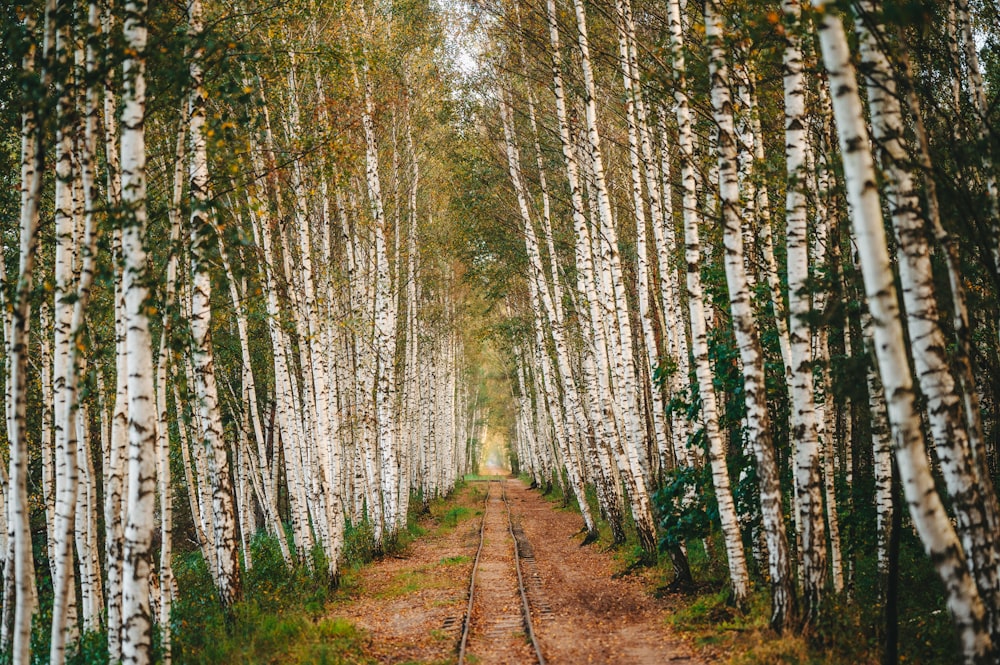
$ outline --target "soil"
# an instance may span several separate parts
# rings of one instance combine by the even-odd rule
[[[560,509],[516,479],[506,483],[515,535],[520,545],[524,578],[532,611],[532,624],[547,663],[554,665],[588,663],[703,663],[691,645],[672,632],[666,621],[670,611],[667,602],[651,596],[652,584],[638,576],[615,576],[622,564],[596,544],[581,546],[580,515]],[[401,555],[385,557],[348,575],[348,590],[331,612],[351,621],[369,635],[368,654],[379,663],[455,663],[466,605],[469,579],[478,543],[486,483],[468,483],[450,505],[467,508],[455,526],[450,526],[443,511],[423,521],[427,533],[413,542]],[[522,629],[511,542],[497,491],[488,514],[468,647],[469,663],[535,663]]]
[[[454,663],[467,601],[468,585],[479,537],[479,529],[486,487],[470,483],[446,506],[438,508],[419,522],[426,533],[415,540],[400,554],[386,556],[346,575],[346,596],[332,607],[333,614],[348,619],[370,636],[365,653],[380,663]],[[466,509],[459,514],[454,508]]]
[[[615,576],[621,564],[597,544],[582,546],[581,518],[577,514],[556,509],[537,492],[526,489],[522,482],[515,480],[507,482],[508,495],[515,524],[521,526],[533,553],[539,584],[529,584],[529,599],[532,605],[534,628],[547,663],[554,665],[584,663],[623,663],[646,664],[679,663],[699,664],[704,662],[690,645],[673,633],[666,622],[670,611],[666,602],[653,597],[647,582],[639,576]]]

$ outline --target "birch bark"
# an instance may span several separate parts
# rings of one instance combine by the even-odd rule
[[[194,44],[189,61],[189,72],[191,80],[190,107],[190,121],[191,159],[189,177],[192,206],[190,222],[191,264],[191,310],[192,360],[202,428],[199,432],[200,441],[208,449],[216,557],[218,564],[218,591],[223,605],[229,607],[240,599],[242,593],[238,549],[236,514],[226,447],[223,435],[214,365],[214,355],[211,339],[211,278],[207,269],[207,247],[212,231],[210,217],[215,214],[209,201],[209,180],[206,135],[206,116],[207,94],[204,86],[203,61],[204,55],[202,5],[201,0],[192,0],[188,7],[188,36]]]
[[[836,437],[836,406],[833,398],[828,327],[822,325],[814,326],[812,334],[812,352],[818,377],[814,376],[817,389],[815,397],[817,433],[820,441],[820,452],[831,569],[834,593],[840,593],[844,587],[844,567],[835,489],[835,460],[838,448]],[[830,234],[833,218],[829,204],[831,189],[832,170],[828,154],[832,153],[832,123],[829,95],[825,80],[819,80],[817,88],[819,110],[817,114],[818,149],[809,155],[815,155],[815,163],[810,171],[815,193],[815,214],[814,231],[809,251],[814,277],[818,283],[814,288],[812,309],[821,317],[828,318],[827,309],[830,297],[828,279],[824,280],[823,275],[832,275],[835,267],[829,258]]]
[[[610,450],[617,442],[620,416],[616,417],[614,399],[609,383],[610,364],[605,334],[604,313],[600,305],[594,268],[591,237],[587,219],[585,215],[578,155],[569,122],[563,78],[559,31],[555,0],[546,2],[546,16],[549,29],[549,51],[561,146],[570,193],[579,277],[583,285],[583,297],[588,306],[588,329],[584,331],[587,341],[587,354],[592,354],[596,365],[589,395],[594,409],[594,421],[600,428],[602,440],[598,442],[605,486],[602,493],[606,498],[604,509],[616,542],[623,542],[622,503],[620,484],[614,481],[615,471],[611,468]],[[547,483],[551,483],[552,471],[548,445],[544,445]]]
[[[662,206],[662,219],[658,225],[654,220],[653,228],[656,245],[661,286],[661,295],[669,352],[677,367],[668,376],[670,398],[680,397],[686,389],[689,379],[689,345],[687,329],[683,316],[677,265],[677,242],[673,203],[673,188],[671,182],[671,160],[666,119],[667,111],[662,107],[658,110],[660,183]],[[673,441],[675,463],[679,466],[693,466],[694,460],[687,447],[688,437],[688,423],[685,415],[675,408],[671,413],[671,429]]]
[[[596,104],[596,87],[591,60],[585,8],[582,0],[573,0],[577,26],[577,40],[584,83],[584,106],[588,141],[601,228],[601,250],[605,255],[612,283],[605,286],[605,296],[611,300],[607,305],[614,314],[615,328],[611,346],[614,352],[614,371],[620,376],[625,430],[623,475],[629,490],[629,496],[641,546],[648,554],[656,551],[655,527],[648,491],[648,469],[643,458],[645,445],[638,395],[639,389],[633,351],[632,336],[617,240],[602,154],[600,133],[598,128]]]
[[[172,196],[168,215],[170,223],[170,254],[167,261],[164,309],[156,367],[157,451],[157,468],[161,514],[160,580],[162,592],[162,599],[159,605],[159,622],[164,663],[170,665],[172,657],[171,651],[172,635],[170,616],[174,592],[174,580],[171,562],[172,554],[172,539],[173,503],[170,466],[170,444],[167,401],[167,390],[169,354],[168,339],[171,333],[174,311],[181,222],[181,206],[185,173],[185,144],[187,137],[187,122],[181,122],[178,131],[175,151]]]
[[[396,321],[391,305],[389,263],[386,245],[387,224],[383,207],[381,184],[378,169],[378,149],[373,118],[374,112],[373,86],[366,54],[362,69],[362,80],[364,103],[362,117],[366,146],[365,161],[369,200],[374,226],[375,272],[373,309],[375,362],[375,402],[374,406],[380,469],[381,501],[380,513],[383,524],[395,530],[397,509],[394,491],[398,483],[398,453],[395,440],[394,385],[390,378],[394,368],[394,356]]]
[[[823,596],[828,574],[824,529],[819,440],[817,426],[809,321],[811,302],[808,292],[807,188],[808,132],[805,112],[806,92],[803,70],[802,35],[808,33],[801,22],[801,7],[798,0],[783,0],[782,9],[791,24],[787,32],[784,54],[785,144],[787,177],[786,202],[786,239],[790,321],[789,326],[791,373],[788,378],[791,398],[791,436],[794,442],[796,502],[801,546],[801,573],[804,611],[807,622],[814,619]]]
[[[995,647],[991,638],[984,604],[966,567],[965,554],[935,488],[928,462],[912,382],[891,268],[878,194],[873,161],[858,88],[840,12],[820,0],[816,5],[824,9],[819,29],[823,60],[830,77],[831,89],[836,91],[832,100],[842,155],[853,227],[857,241],[867,298],[874,323],[875,348],[888,402],[887,409],[894,440],[896,458],[904,491],[915,527],[946,588],[948,607],[958,627],[963,657],[968,663],[985,663],[995,660]]]
[[[324,511],[320,525],[324,533],[328,568],[331,575],[336,576],[344,528],[341,496],[333,479],[341,476],[341,462],[336,450],[331,450],[336,424],[328,407],[330,399],[329,365],[321,345],[322,337],[320,314],[315,285],[316,277],[313,260],[313,242],[303,163],[298,158],[292,168],[293,184],[296,199],[295,217],[299,243],[299,251],[302,269],[298,274],[302,292],[303,317],[296,317],[298,325],[304,324],[304,335],[300,335],[300,351],[312,360],[301,365],[310,398],[306,401],[316,426],[314,442],[318,463],[314,469],[320,488]],[[288,76],[289,84],[289,125],[291,137],[297,139],[301,133],[295,61],[293,57]],[[321,103],[320,121],[325,122],[325,111]]]
[[[147,5],[144,0],[128,0],[125,6],[124,39],[128,49],[124,64],[124,80],[121,145],[122,201],[125,211],[122,239],[127,326],[129,450],[128,461],[127,522],[124,534],[122,626],[122,660],[127,665],[144,665],[151,662],[152,634],[152,619],[149,602],[149,586],[155,499],[155,459],[156,416],[153,383],[151,338],[145,304],[148,294],[148,269],[146,257],[146,158],[144,125],[146,96],[145,55],[148,34],[146,23]]]
[[[962,415],[962,400],[947,357],[947,345],[936,300],[930,252],[930,228],[922,214],[922,207],[914,178],[905,165],[910,160],[905,138],[902,110],[891,66],[880,44],[884,34],[879,6],[870,0],[863,0],[855,23],[865,75],[873,136],[881,148],[880,159],[886,175],[886,193],[900,257],[898,264],[907,327],[911,344],[914,369],[921,391],[927,400],[926,412],[934,447],[957,520],[957,530],[967,556],[969,566],[985,605],[994,641],[1000,640],[1000,585],[996,536],[998,524],[995,495],[990,502],[985,495],[993,493],[992,483],[982,481],[975,463],[966,422]]]
[[[55,471],[53,457],[53,423],[52,344],[49,333],[52,328],[49,302],[43,301],[39,308],[39,326],[41,330],[39,337],[40,365],[40,381],[42,393],[41,434],[42,475],[42,496],[45,507],[47,552],[50,571],[55,570]],[[5,339],[10,340],[11,332],[8,328],[5,332]],[[4,524],[4,534],[6,535],[6,524]]]
[[[625,114],[628,137],[628,150],[632,182],[633,207],[636,224],[636,285],[639,321],[645,353],[644,373],[648,374],[661,363],[653,323],[653,314],[650,299],[650,272],[648,252],[648,219],[646,215],[646,204],[648,199],[651,217],[656,221],[660,216],[658,191],[655,185],[655,177],[651,183],[647,178],[651,171],[645,166],[653,159],[645,124],[645,106],[642,99],[638,69],[634,52],[635,29],[632,19],[630,3],[624,0],[616,0],[616,8],[619,48],[619,61],[625,92]],[[649,395],[655,445],[661,466],[666,466],[669,453],[667,438],[666,411],[661,391],[650,381],[643,384]],[[651,185],[644,194],[643,184]]]
[[[115,394],[111,419],[108,465],[103,471],[105,487],[104,500],[105,547],[108,639],[109,661],[116,662],[121,659],[122,578],[126,506],[123,486],[127,456],[127,376],[126,327],[124,301],[124,277],[119,266],[123,265],[120,225],[115,223],[112,238],[112,255],[115,265],[114,307],[115,323]],[[104,142],[107,179],[106,188],[106,201],[110,211],[118,211],[121,206],[121,184],[120,151],[118,140],[118,123],[111,120],[118,118],[117,83],[113,68],[108,67],[104,79]],[[105,2],[101,20],[106,49],[110,50],[111,37],[116,25],[113,0]]]
[[[27,486],[28,472],[28,452],[25,415],[27,398],[27,353],[30,312],[30,298],[38,243],[39,209],[44,168],[45,149],[37,111],[27,104],[21,111],[21,138],[19,267],[7,340],[7,355],[9,359],[7,419],[10,448],[10,459],[6,498],[9,524],[9,541],[5,569],[12,569],[15,598],[13,618],[11,655],[14,665],[28,665],[30,658],[31,621],[37,602]],[[29,46],[22,63],[23,68],[30,76],[35,70],[36,47]],[[30,16],[24,20],[29,32],[35,23]],[[46,3],[46,12],[54,10],[54,1]],[[7,602],[4,609],[8,613],[11,603]],[[51,37],[47,34],[45,38],[47,47]]]
[[[699,235],[700,217],[698,205],[695,176],[692,122],[688,103],[679,0],[668,0],[668,15],[673,63],[675,110],[678,128],[678,149],[680,154],[683,201],[688,303],[691,329],[691,343],[699,394],[702,403],[701,416],[708,445],[708,452],[724,533],[731,580],[736,598],[742,602],[749,590],[749,580],[744,551],[731,490],[724,445],[719,427],[717,402],[709,362],[704,291],[701,279],[701,247]]]
[[[757,464],[757,473],[760,490],[761,514],[767,545],[772,608],[771,624],[777,631],[789,627],[794,620],[794,602],[787,539],[784,527],[779,471],[775,457],[765,391],[764,359],[754,314],[744,258],[743,227],[747,220],[741,219],[736,140],[728,68],[725,52],[723,20],[715,0],[707,0],[705,12],[706,40],[710,50],[709,68],[713,114],[719,133],[719,183],[725,253],[724,260],[734,331],[742,362],[747,433]]]
[[[65,8],[57,6],[51,20],[55,21],[55,66],[64,74],[56,79],[55,192],[55,268],[53,372],[56,481],[55,566],[53,573],[53,608],[50,653],[50,661],[59,665],[66,659],[65,648],[77,638],[75,575],[73,550],[79,474],[77,459],[76,419],[78,374],[75,350],[74,305],[77,253],[79,249],[74,216],[74,183],[79,174],[74,170],[75,148],[73,139],[78,117],[74,102],[76,83],[72,78],[71,53],[73,38]],[[83,595],[88,590],[84,582]]]
[[[266,445],[265,434],[259,411],[257,388],[253,369],[249,339],[247,314],[243,304],[226,247],[221,235],[217,232],[220,253],[230,290],[230,295],[237,318],[237,328],[240,339],[244,389],[254,438],[257,444],[257,457],[259,461],[255,462],[251,452],[247,452],[254,479],[260,478],[260,485],[257,492],[268,528],[277,540],[285,563],[290,566],[292,560],[286,537],[278,515],[277,502],[272,489],[273,479],[267,464]]]
[[[553,303],[545,278],[544,270],[528,205],[521,172],[519,151],[515,142],[512,116],[508,101],[504,98],[501,102],[501,109],[509,173],[518,202],[525,238],[525,243],[531,267],[529,286],[533,302],[542,308],[536,308],[535,324],[539,331],[543,330],[542,310],[548,315],[550,331],[555,347],[563,403],[560,410],[565,416],[564,426],[568,437],[567,449],[578,444],[581,436],[586,436],[589,426],[582,408],[568,361],[564,333],[560,316],[556,313],[558,305]],[[573,489],[580,506],[589,535],[596,534],[596,526],[587,503],[582,476],[582,461],[571,465],[569,459],[576,456],[569,455],[567,461],[569,471],[574,482]],[[539,341],[539,352],[547,355],[543,342]],[[556,393],[556,386],[547,386],[552,393]]]

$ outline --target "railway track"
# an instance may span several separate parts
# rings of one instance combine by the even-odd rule
[[[491,651],[505,654],[505,658],[525,650],[525,637],[530,645],[530,656],[540,665],[546,664],[532,625],[531,610],[525,584],[526,575],[522,569],[522,551],[526,542],[519,528],[515,534],[504,480],[489,481],[480,529],[479,542],[470,578],[468,600],[459,646],[458,665],[465,665],[470,643],[474,645],[476,654],[482,657]],[[516,580],[516,593],[511,583],[511,579]],[[498,487],[499,497],[494,493]]]

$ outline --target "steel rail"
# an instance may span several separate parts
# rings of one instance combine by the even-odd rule
[[[505,486],[505,481],[501,481],[502,497],[506,508],[508,528],[513,544],[516,570],[519,590],[522,601],[522,608],[525,630],[530,640],[540,665],[547,665],[543,655],[532,625],[530,607],[524,583],[520,557],[520,549],[517,538],[514,534],[509,502],[506,495]]]
[[[505,481],[489,481],[480,529],[480,535],[479,544],[474,561],[469,586],[468,603],[463,624],[458,656],[458,665],[465,665],[467,646],[471,625],[471,617],[474,603],[475,585],[476,576],[485,540],[485,529],[490,500],[492,494],[494,482],[499,482],[507,520],[507,528],[513,544],[515,568],[519,592],[522,602],[522,619],[525,632],[531,643],[539,665],[545,665],[546,663],[532,625],[530,607],[524,582],[524,576],[522,570],[519,543],[514,533],[509,501],[506,494]]]
[[[479,535],[479,544],[475,557],[471,575],[468,596],[468,603],[464,619],[458,655],[458,665],[464,665],[467,644],[471,623],[471,616],[473,608],[476,575],[478,568],[484,542],[485,528],[489,504],[493,481],[489,481],[484,506]]]

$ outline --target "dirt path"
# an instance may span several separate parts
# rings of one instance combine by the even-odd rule
[[[519,542],[534,627],[545,659],[551,665],[590,663],[703,663],[689,646],[672,633],[665,621],[668,613],[665,603],[650,596],[639,579],[628,577],[613,580],[615,560],[596,545],[580,547],[580,516],[558,509],[514,479],[506,483],[516,537]],[[367,653],[380,663],[454,663],[466,604],[469,579],[476,551],[486,483],[470,483],[447,509],[425,522],[426,534],[413,542],[403,555],[380,560],[354,573],[349,594],[332,608],[332,613],[350,620],[370,636]],[[501,502],[490,509],[477,589],[477,599],[472,618],[472,635],[483,634],[489,639],[469,642],[470,662],[514,664],[535,662],[520,625],[519,599],[512,565],[502,557],[513,557]]]
[[[348,584],[350,588],[344,599],[333,606],[332,613],[348,619],[371,637],[365,652],[379,663],[454,663],[467,601],[468,584],[478,540],[485,487],[478,484],[469,484],[448,504],[420,522],[426,533],[413,542],[401,555],[389,556],[374,562],[351,574]]]
[[[668,611],[664,603],[650,596],[640,580],[631,577],[613,578],[615,563],[612,557],[595,545],[581,547],[580,520],[578,515],[556,510],[536,492],[527,490],[522,482],[514,480],[506,484],[515,526],[522,528],[533,557],[523,548],[534,626],[548,664],[609,663],[654,664],[671,663],[702,663],[692,648],[671,632],[666,622]]]

